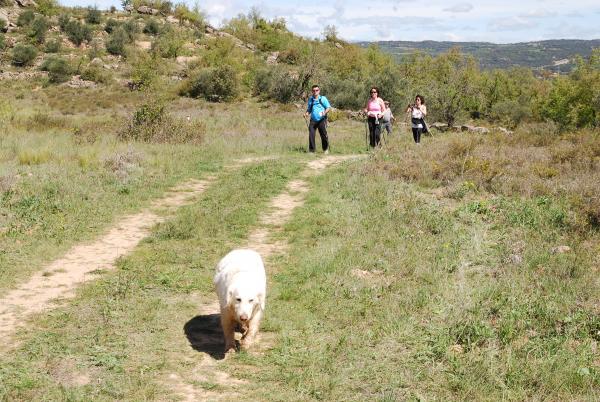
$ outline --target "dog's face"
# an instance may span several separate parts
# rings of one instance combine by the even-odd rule
[[[257,308],[258,309],[264,309],[264,295],[238,288],[237,288],[230,291],[229,296],[229,304],[233,309],[235,313],[235,318],[238,322],[243,323],[249,321],[253,316]]]

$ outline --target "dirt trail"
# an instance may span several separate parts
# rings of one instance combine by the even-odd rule
[[[80,284],[93,279],[104,270],[113,269],[116,259],[132,251],[142,239],[148,236],[153,226],[163,221],[169,216],[164,213],[169,213],[178,208],[192,202],[211,184],[217,179],[213,175],[203,180],[192,179],[172,188],[161,198],[153,202],[150,207],[134,215],[125,216],[119,223],[99,239],[90,243],[75,246],[62,258],[53,262],[31,277],[29,281],[18,286],[0,299],[0,337],[3,341],[3,347],[10,347],[10,338],[19,327],[24,325],[27,318],[33,314],[42,312],[51,308],[59,301],[74,297],[75,291]],[[225,170],[235,169],[249,163],[258,162],[267,158],[247,158],[225,167]]]
[[[202,352],[201,360],[195,364],[193,371],[184,379],[179,374],[171,373],[166,381],[167,385],[172,389],[175,395],[186,401],[214,401],[235,400],[240,398],[237,388],[247,382],[232,377],[219,370],[218,360],[225,358],[222,354],[223,342],[219,319],[219,306],[216,301],[199,307],[201,315],[191,320],[186,326],[186,334],[193,349]],[[273,235],[283,230],[283,226],[289,221],[295,208],[304,204],[305,196],[309,189],[308,178],[320,174],[327,166],[358,157],[353,155],[346,156],[328,156],[309,162],[298,179],[290,181],[283,192],[272,199],[266,213],[259,218],[259,225],[251,233],[246,244],[241,246],[257,250],[265,261],[268,275],[269,272],[268,259],[276,254],[284,252],[287,246],[287,242],[272,240]],[[264,339],[267,334],[259,334],[257,345],[253,348],[253,352],[260,352],[267,348],[269,341]],[[190,385],[208,383],[216,385],[218,390],[204,389]]]

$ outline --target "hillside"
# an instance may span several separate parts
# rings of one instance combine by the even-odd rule
[[[479,61],[481,66],[486,69],[499,68],[506,68],[514,66],[523,66],[538,70],[563,73],[571,71],[574,65],[574,58],[579,55],[587,59],[594,48],[600,48],[600,39],[592,40],[573,40],[564,39],[560,40],[551,40],[510,44],[497,44],[485,42],[470,42],[424,41],[420,42],[402,41],[381,41],[376,43],[381,49],[393,55],[399,61],[404,56],[420,51],[435,56],[447,51],[454,47],[459,47],[463,53],[472,55]],[[372,42],[359,42],[359,46],[366,47],[370,46]]]

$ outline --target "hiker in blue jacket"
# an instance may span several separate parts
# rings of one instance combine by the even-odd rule
[[[320,95],[320,89],[318,85],[312,85],[312,95],[308,100],[307,109],[304,115],[305,118],[310,115],[310,122],[308,123],[309,135],[309,152],[314,153],[316,149],[315,142],[315,132],[317,128],[321,137],[322,147],[325,154],[329,154],[329,145],[327,133],[327,114],[330,110],[331,106],[328,100],[325,96]]]

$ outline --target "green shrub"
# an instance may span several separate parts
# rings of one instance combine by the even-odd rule
[[[365,102],[365,94],[367,90],[365,87],[365,83],[351,77],[344,79],[333,77],[322,90],[329,99],[334,100],[337,108],[356,110],[362,108]]]
[[[87,25],[74,20],[72,20],[67,23],[65,30],[70,41],[74,43],[75,45],[80,46],[84,41],[88,42],[92,40],[92,32],[91,28]]]
[[[0,33],[0,51],[4,50],[6,46],[6,42],[4,34]]]
[[[56,53],[60,52],[60,51],[62,44],[61,40],[57,38],[57,39],[50,40],[46,42],[45,51],[47,53]]]
[[[87,13],[85,19],[88,24],[100,24],[102,19],[102,14],[100,10],[96,7],[88,7]]]
[[[181,23],[187,22],[195,27],[204,29],[205,25],[205,17],[197,7],[192,10],[190,10],[184,3],[180,3],[175,6],[174,16],[179,19]]]
[[[160,25],[156,19],[150,18],[146,23],[143,29],[143,33],[145,33],[151,35],[157,35],[159,34],[161,29]]]
[[[156,39],[152,44],[152,51],[159,54],[162,58],[175,58],[180,55],[183,49],[186,42],[186,36],[182,33],[171,28],[168,29],[159,36]]]
[[[81,73],[81,77],[83,80],[92,81],[98,83],[108,83],[111,79],[110,74],[101,67],[100,66],[90,65]]]
[[[102,56],[104,52],[102,47],[100,46],[99,41],[95,40],[92,40],[92,41],[87,52],[87,55],[90,61]]]
[[[258,71],[255,76],[254,89],[254,94],[263,98],[273,99],[283,103],[288,103],[298,98],[302,89],[301,86],[302,84],[298,74],[287,70],[283,67],[278,66],[270,69],[263,69]]]
[[[147,52],[137,52],[135,55],[135,60],[131,61],[132,67],[131,81],[134,88],[144,90],[150,87],[154,82],[158,76],[159,72],[158,67],[160,61],[156,53],[153,53],[151,57]]]
[[[49,81],[52,83],[60,83],[68,81],[71,77],[72,72],[73,70],[70,65],[66,59],[55,56],[51,56],[44,61],[41,67],[41,71],[47,71],[49,74]]]
[[[514,100],[506,100],[494,104],[491,109],[490,116],[493,120],[497,121],[511,128],[515,127],[525,120],[531,117],[532,114],[531,107],[527,104]]]
[[[127,141],[138,141],[158,143],[188,143],[186,142],[198,143],[202,142],[206,131],[206,125],[201,121],[188,121],[169,115],[164,104],[159,101],[154,101],[144,104],[135,111],[131,119],[124,128],[119,131],[117,136],[120,140]]]
[[[122,25],[123,30],[127,33],[128,37],[128,40],[130,43],[134,41],[136,37],[139,32],[139,28],[137,23],[135,19],[130,19]]]
[[[15,5],[14,4],[13,0],[0,0],[0,7],[4,7],[9,6]]]
[[[36,48],[30,45],[18,44],[12,49],[12,63],[17,66],[23,66],[30,65],[37,56],[37,52]]]
[[[107,20],[107,21],[104,28],[105,31],[110,34],[111,33],[118,27],[122,24],[118,21],[111,18]]]
[[[60,6],[56,0],[36,0],[37,6],[35,10],[41,14],[49,17],[57,14],[60,9]]]
[[[47,31],[49,27],[49,23],[48,19],[44,16],[36,16],[32,23],[30,25],[30,29],[28,35],[31,38],[37,43],[40,44],[44,43]]]
[[[0,18],[0,32],[4,32],[6,29],[8,24],[5,20]]]
[[[70,21],[70,15],[67,13],[63,13],[58,16],[58,24],[62,32],[66,32],[66,28],[68,24]]]
[[[31,10],[29,9],[24,11],[23,11],[19,16],[17,20],[17,25],[20,27],[28,26],[33,21],[35,17],[35,13]]]
[[[173,11],[173,3],[169,1],[160,1],[158,5],[157,6],[160,12],[164,15],[168,15],[172,13]]]
[[[105,44],[106,50],[111,54],[116,55],[120,55],[125,56],[125,47],[130,41],[128,35],[122,27],[118,27],[109,37]]]
[[[232,100],[239,94],[239,79],[235,70],[228,65],[222,65],[215,68],[205,68],[201,70],[188,80],[184,84],[180,91],[181,94],[192,97],[202,97],[210,101],[216,102]]]

